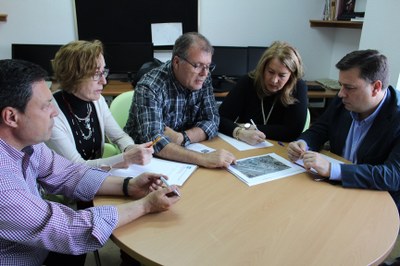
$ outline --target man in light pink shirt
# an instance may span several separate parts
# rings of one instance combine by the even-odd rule
[[[37,65],[25,61],[5,59],[0,61],[0,225],[0,265],[53,265],[45,262],[49,255],[55,256],[59,253],[78,255],[98,249],[106,243],[113,230],[134,220],[147,213],[165,211],[180,198],[171,194],[176,187],[162,188],[159,175],[149,173],[143,174],[133,179],[111,176],[106,172],[88,167],[82,164],[75,164],[58,155],[42,143],[50,137],[54,117],[58,114],[52,103],[52,95],[44,80],[46,72]],[[73,199],[87,201],[93,199],[95,195],[123,195],[132,197],[133,201],[117,206],[102,206],[76,211],[64,205],[44,200],[40,193],[41,189],[50,194],[62,194]],[[57,265],[73,265],[64,258],[58,261]]]

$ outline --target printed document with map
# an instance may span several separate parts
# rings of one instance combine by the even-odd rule
[[[274,153],[266,154],[237,160],[237,164],[229,166],[228,171],[233,174],[249,186],[251,186],[270,181],[286,177],[300,173],[305,172],[304,168],[289,161],[278,155]]]

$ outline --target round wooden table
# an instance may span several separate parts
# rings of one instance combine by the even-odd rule
[[[122,249],[145,265],[208,265],[332,265],[361,265],[380,264],[390,252],[396,240],[399,228],[399,220],[397,208],[388,192],[356,189],[347,189],[325,182],[315,182],[310,174],[304,173],[250,187],[224,169],[211,169],[199,168],[186,182],[181,189],[182,199],[167,212],[147,215],[115,231],[111,239]],[[217,138],[203,143],[209,147],[226,149],[232,151],[238,159],[273,152],[287,159],[286,149],[276,144],[272,147],[239,152],[221,139]],[[96,197],[95,205],[124,203],[127,199],[116,197]]]

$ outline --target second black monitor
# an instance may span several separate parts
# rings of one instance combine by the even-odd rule
[[[215,69],[212,73],[213,76],[224,76],[228,78],[237,78],[247,73],[247,58],[248,56],[247,51],[247,47],[222,46],[214,46],[214,52],[212,60],[216,65]]]
[[[264,52],[267,48],[268,47],[253,46],[249,46],[248,49],[248,72],[254,70],[257,65],[259,60]]]
[[[13,43],[11,47],[12,53],[12,59],[19,59],[29,61],[35,63],[39,65],[47,71],[49,75],[48,79],[51,79],[53,72],[51,62],[54,58],[56,53],[62,45],[60,44],[19,44]]]

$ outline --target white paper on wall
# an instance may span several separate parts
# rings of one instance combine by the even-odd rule
[[[152,41],[154,46],[167,45],[174,45],[176,39],[181,35],[182,35],[182,23],[178,22],[176,23],[155,23],[151,24]]]

